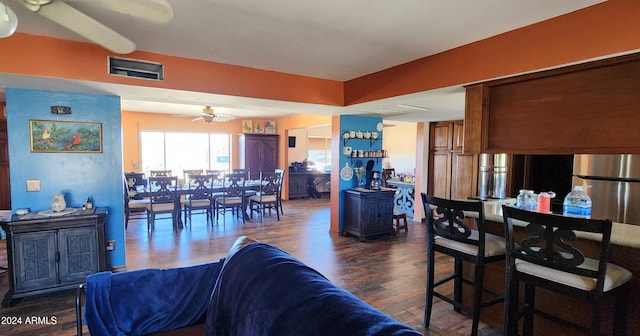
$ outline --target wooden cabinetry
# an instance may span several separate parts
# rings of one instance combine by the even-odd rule
[[[278,164],[278,143],[279,135],[243,134],[239,135],[239,162],[240,168],[250,168],[250,179],[259,179],[261,172],[274,172]]]
[[[345,190],[344,217],[344,234],[351,234],[357,237],[362,241],[383,235],[396,235],[393,225],[393,205],[395,190],[384,190],[376,191],[357,188]]]
[[[464,129],[463,121],[448,121],[444,122],[430,123],[429,175],[428,184],[428,193],[434,196],[438,197],[454,199],[464,199],[471,196],[477,196],[478,157],[474,154],[463,154],[463,141]]]
[[[9,166],[8,143],[7,123],[5,119],[0,119],[0,209],[11,209],[10,186]]]
[[[2,302],[3,307],[11,305],[14,299],[39,294],[74,288],[79,284],[84,282],[87,276],[106,269],[104,230],[105,219],[107,212],[107,208],[96,208],[93,214],[88,210],[82,211],[77,215],[70,215],[58,217],[46,217],[33,214],[26,215],[31,219],[21,220],[15,215],[0,224],[7,234],[7,247],[9,271],[9,288]]]
[[[307,173],[289,173],[289,182],[288,187],[289,195],[289,199],[298,198],[304,198],[309,197],[308,192],[308,187],[307,189],[309,174]]]

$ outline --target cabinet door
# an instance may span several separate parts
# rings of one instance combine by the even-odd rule
[[[451,153],[432,153],[429,172],[431,177],[429,193],[434,196],[444,198],[450,198],[451,174]]]
[[[55,285],[57,281],[56,252],[56,231],[44,231],[42,232],[26,233],[16,234],[14,237],[14,251],[13,255],[14,261],[14,283],[16,292],[32,289],[36,289]]]
[[[245,159],[246,165],[244,168],[250,169],[251,179],[253,179],[258,176],[262,169],[261,164],[261,156],[262,148],[261,141],[256,139],[247,139],[245,143],[246,148]]]
[[[6,120],[0,120],[0,209],[11,209],[10,184],[8,147],[7,124]]]
[[[60,257],[59,267],[60,269],[60,281],[64,283],[83,282],[87,276],[98,271],[98,260],[96,232],[95,228],[87,227],[89,228],[83,228],[63,229],[58,232],[58,245]]]
[[[451,122],[440,122],[431,124],[430,134],[430,138],[431,148],[436,151],[443,150],[450,150],[452,147],[453,128]]]
[[[278,150],[277,139],[267,139],[262,142],[262,144],[260,153],[261,157],[261,171],[269,172],[273,172],[276,168],[278,164],[277,161],[277,152]]]
[[[377,202],[378,214],[376,226],[380,232],[385,232],[391,230],[393,227],[393,219],[394,197],[392,196],[388,197],[380,197]]]
[[[463,121],[457,121],[453,123],[453,132],[452,145],[452,149],[456,151],[462,151],[463,147],[464,130]]]
[[[465,199],[469,197],[477,195],[477,178],[478,174],[477,165],[477,155],[466,155],[455,153],[452,155],[451,182],[451,199]]]

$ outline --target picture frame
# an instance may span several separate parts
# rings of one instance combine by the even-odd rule
[[[268,134],[275,134],[276,132],[276,125],[275,121],[270,120],[266,120],[268,121],[265,121],[265,133]]]
[[[242,123],[242,132],[245,133],[252,133],[253,131],[253,124],[252,120],[243,120]]]
[[[102,138],[102,123],[58,121],[48,120],[30,120],[30,131],[31,153],[103,153]]]
[[[264,134],[265,133],[265,129],[263,121],[255,121],[253,122],[254,126],[254,133],[260,134]]]

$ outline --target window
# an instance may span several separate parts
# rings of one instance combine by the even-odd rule
[[[308,146],[307,157],[311,164],[309,168],[319,171],[331,171],[331,138],[313,137],[309,137],[308,142]]]
[[[230,135],[221,133],[173,132],[165,132],[145,131],[140,133],[141,141],[142,163],[143,170],[148,176],[150,170],[172,170],[172,174],[181,178],[184,169],[215,169],[229,171]]]

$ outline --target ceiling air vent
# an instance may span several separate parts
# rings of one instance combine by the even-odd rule
[[[137,78],[155,80],[164,80],[164,65],[159,63],[144,61],[119,58],[110,56],[108,59],[109,73],[113,75]]]

